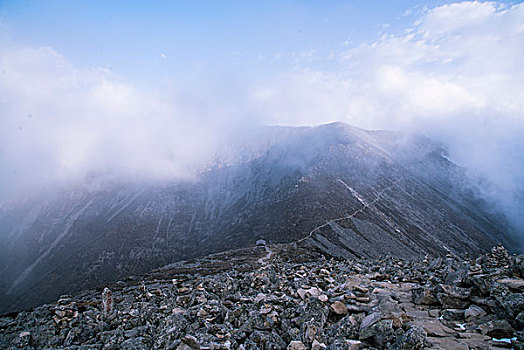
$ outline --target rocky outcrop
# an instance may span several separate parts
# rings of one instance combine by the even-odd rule
[[[506,254],[503,247],[496,247],[488,254],[475,259],[452,257],[448,259],[432,258],[406,260],[394,257],[354,260],[335,259],[305,242],[297,244],[279,244],[268,247],[270,254],[263,248],[243,249],[210,256],[199,260],[181,262],[142,276],[108,285],[104,290],[87,291],[75,296],[63,296],[55,303],[41,306],[31,310],[0,317],[0,347],[18,349],[272,349],[486,349],[509,348],[522,349],[524,345],[523,321],[524,311],[522,257]],[[114,302],[110,313],[107,307],[109,294]],[[496,262],[492,255],[504,256]]]

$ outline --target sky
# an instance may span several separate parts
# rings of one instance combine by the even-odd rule
[[[127,82],[150,88],[157,87],[166,81],[179,82],[196,78],[234,74],[238,80],[247,75],[251,79],[290,70],[299,65],[314,53],[325,56],[340,49],[341,45],[356,44],[372,40],[386,27],[396,31],[402,30],[410,24],[409,11],[420,11],[423,7],[442,4],[442,1],[430,1],[423,4],[413,1],[222,1],[157,1],[150,3],[135,1],[3,1],[0,7],[0,15],[5,28],[15,42],[35,46],[49,46],[65,57],[76,67],[105,67]],[[328,62],[316,62],[320,65],[329,66]]]
[[[46,1],[0,0],[0,169],[0,198],[57,179],[72,179],[109,168],[122,173],[161,178],[189,178],[201,159],[207,159],[232,126],[257,124],[270,125],[315,125],[340,120],[362,128],[404,130],[425,134],[447,145],[452,159],[469,170],[471,175],[484,179],[482,196],[493,201],[524,228],[524,169],[524,6],[523,2],[375,1]]]

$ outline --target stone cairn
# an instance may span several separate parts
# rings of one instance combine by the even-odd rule
[[[113,298],[112,293],[110,289],[106,287],[103,291],[102,296],[102,309],[104,317],[106,317],[110,316],[113,312]]]
[[[54,309],[54,314],[53,319],[56,325],[63,327],[71,327],[73,323],[77,320],[78,316],[78,312],[76,307],[76,303],[72,301],[70,296],[65,295],[60,297]]]
[[[506,249],[501,244],[492,248],[490,252],[488,253],[486,265],[489,268],[508,268],[511,263],[511,259]]]

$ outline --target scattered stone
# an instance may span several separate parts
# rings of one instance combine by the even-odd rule
[[[150,347],[149,343],[147,339],[143,337],[138,337],[134,338],[128,339],[121,343],[119,349],[126,350],[146,350],[150,348]]]
[[[488,335],[493,338],[510,338],[514,335],[514,330],[506,320],[493,320],[495,321],[490,321],[480,325],[479,328],[482,334]]]
[[[299,288],[297,291],[298,294],[302,300],[305,300],[310,297],[318,297],[323,292],[318,288],[314,287],[310,287],[308,288]]]
[[[503,279],[498,279],[497,282],[505,285],[509,288],[514,290],[518,292],[524,292],[524,279],[508,278],[501,278]]]
[[[438,309],[432,309],[428,311],[429,316],[434,317],[435,317],[435,318],[440,316],[440,310]]]
[[[9,315],[0,316],[0,348],[113,349],[176,349],[180,350],[211,349],[249,350],[262,349],[418,349],[425,348],[482,349],[508,347],[523,349],[524,303],[523,290],[524,257],[510,255],[500,246],[478,259],[464,258],[450,255],[447,259],[426,257],[410,260],[388,257],[372,260],[339,260],[327,258],[309,245],[271,245],[271,258],[261,264],[256,262],[268,250],[237,251],[196,260],[179,267],[160,270],[113,285],[103,290],[101,303],[99,292],[87,291],[74,297],[62,296],[56,303]]]
[[[198,341],[194,336],[190,335],[185,335],[182,339],[181,338],[182,342],[188,346],[193,349],[200,349],[200,345]]]
[[[330,305],[331,310],[338,315],[344,315],[348,314],[348,309],[345,304],[339,301],[337,301]]]
[[[422,328],[417,326],[413,326],[396,341],[390,349],[399,349],[406,350],[423,349],[427,335],[426,331]]]
[[[327,348],[325,347],[327,346],[323,343],[318,342],[316,339],[312,342],[311,350],[319,350]]]
[[[426,339],[427,347],[425,348],[432,349],[441,349],[466,350],[470,350],[470,348],[465,342],[456,339],[452,337],[443,338],[439,338],[427,337]],[[485,349],[490,349],[489,348],[486,341],[486,345]]]
[[[379,312],[375,312],[367,316],[363,319],[361,324],[360,326],[360,330],[363,330],[371,326],[377,322],[381,320],[381,313]]]
[[[318,296],[318,300],[322,301],[323,302],[327,302],[329,299],[327,295],[323,294]]]
[[[288,350],[306,350],[306,346],[300,341],[291,341],[287,347]]]
[[[473,322],[483,317],[487,314],[482,308],[476,305],[472,305],[467,309],[466,309],[464,313],[465,321],[468,322]]]
[[[510,318],[516,317],[519,313],[524,311],[524,296],[520,293],[511,293],[502,299],[502,301],[499,301],[503,307],[504,307],[507,314]]]
[[[19,348],[23,348],[27,347],[31,345],[31,333],[26,331],[23,331],[18,334],[14,339],[12,343],[15,347]]]
[[[414,304],[433,305],[434,305],[438,303],[437,296],[435,295],[434,288],[426,287],[421,287],[412,290],[412,301]]]
[[[428,336],[437,337],[447,337],[452,336],[458,334],[454,330],[446,326],[441,323],[423,323],[422,326],[426,332]]]
[[[393,322],[391,319],[384,319],[372,324],[372,325],[361,330],[359,340],[364,340],[368,342],[372,345],[379,348],[384,348],[386,344],[392,340],[394,335]]]
[[[465,314],[464,310],[456,309],[447,309],[442,311],[442,317],[444,320],[451,321],[460,321],[464,320],[464,316]]]
[[[515,321],[520,329],[524,329],[524,312],[520,312],[515,319]]]

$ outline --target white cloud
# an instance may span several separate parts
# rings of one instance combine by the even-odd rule
[[[50,48],[16,47],[4,42],[0,46],[0,166],[3,170],[0,179],[0,195],[57,179],[68,180],[84,176],[90,172],[110,170],[118,174],[159,178],[186,178],[192,175],[193,168],[206,159],[213,146],[212,122],[202,126],[199,119],[189,110],[182,110],[176,93],[154,96],[119,81],[105,69],[76,69],[62,56]]]
[[[355,46],[352,42],[342,42],[338,52],[321,53],[314,48],[296,55],[280,54],[269,56],[277,62],[288,56],[296,65],[311,64],[321,66],[323,59],[330,68],[337,59],[343,68],[337,71],[298,69],[267,80],[266,84],[248,83],[248,88],[232,86],[231,79],[223,82],[204,81],[191,88],[172,81],[169,90],[154,95],[122,82],[106,69],[78,69],[51,48],[17,47],[0,38],[0,168],[0,188],[3,192],[32,183],[36,185],[55,178],[69,179],[107,168],[126,174],[165,178],[190,176],[195,166],[209,157],[223,129],[246,121],[246,116],[266,124],[311,125],[338,120],[366,128],[405,129],[422,132],[447,143],[454,159],[491,181],[489,195],[516,215],[523,211],[524,175],[524,51],[524,4],[505,6],[495,2],[462,2],[429,9],[411,11],[408,17],[416,19],[401,35],[384,34],[375,41]]]
[[[424,10],[405,35],[384,34],[378,40],[347,49],[339,54],[343,68],[336,73],[308,70],[287,74],[255,91],[252,96],[259,113],[272,116],[274,123],[297,124],[317,124],[337,119],[366,128],[381,128],[404,129],[426,133],[447,143],[455,159],[475,173],[489,178],[491,186],[486,196],[497,198],[503,207],[517,216],[523,210],[524,174],[524,4],[506,6],[493,2],[462,2]]]
[[[429,11],[423,18],[418,21],[420,30],[427,38],[433,38],[439,35],[447,34],[460,31],[470,31],[486,30],[486,24],[495,22],[503,16],[507,16],[504,12],[504,6],[493,2],[483,2],[474,1],[468,2],[454,3],[440,6]]]

